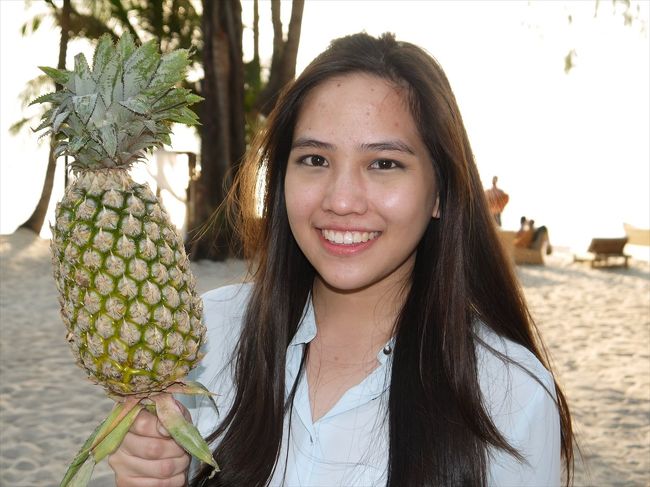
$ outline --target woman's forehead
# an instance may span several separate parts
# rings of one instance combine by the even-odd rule
[[[350,73],[350,74],[334,76],[318,84],[305,96],[298,113],[296,123],[296,129],[305,129],[305,123],[311,127],[315,125],[323,127],[349,119],[353,119],[358,123],[364,123],[373,118],[394,118],[396,123],[408,119],[409,125],[416,125],[410,109],[410,105],[406,90],[392,81],[375,75],[364,73]]]

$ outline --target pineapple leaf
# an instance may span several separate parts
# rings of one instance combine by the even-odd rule
[[[187,395],[203,395],[208,397],[211,402],[213,406],[218,412],[218,408],[213,396],[217,395],[209,391],[204,385],[199,382],[195,381],[183,381],[178,383],[174,384],[166,389],[166,392],[173,393],[177,393]]]
[[[187,104],[190,105],[197,103],[204,100],[204,98],[203,97],[190,92],[187,93],[186,100]]]
[[[109,34],[103,34],[100,38],[93,56],[93,72],[95,79],[99,82],[105,68],[108,64],[113,53],[114,48],[112,40]]]
[[[53,92],[42,95],[30,102],[29,106],[39,103],[43,103],[59,101],[57,99],[58,92]]]
[[[67,484],[64,484],[68,487],[86,487],[89,483],[93,473],[96,462],[92,458],[88,458],[77,472],[73,476]]]
[[[160,133],[159,139],[164,145],[171,146],[171,138],[169,134],[167,133],[162,133],[161,135]]]
[[[166,118],[174,122],[181,123],[189,126],[199,124],[198,119],[195,113],[191,110],[185,107],[177,110],[171,110]]]
[[[101,125],[103,121],[107,118],[106,108],[107,108],[102,97],[98,93],[97,99],[94,110],[92,114],[91,118],[93,125],[98,126],[96,125]]]
[[[148,84],[156,69],[160,58],[158,51],[156,40],[152,39],[138,48],[126,61],[124,65],[124,74],[125,98],[131,97],[141,92],[144,87]]]
[[[160,394],[150,397],[156,403],[156,414],[163,425],[168,431],[174,440],[180,445],[189,453],[201,461],[212,466],[217,470],[219,468],[213,457],[208,445],[194,425],[186,420],[176,404],[172,395],[168,394]]]
[[[166,109],[175,108],[181,105],[187,104],[187,99],[189,92],[188,90],[180,88],[170,90],[162,97],[155,102],[154,107],[156,112],[161,111]]]
[[[117,136],[116,131],[114,126],[110,125],[105,125],[100,128],[100,135],[103,147],[109,156],[109,157],[113,158],[115,155],[117,147]]]
[[[87,128],[81,121],[77,114],[73,112],[69,118],[68,117],[67,123],[70,129],[71,133],[80,134],[88,132]]]
[[[71,112],[69,111],[65,111],[60,113],[59,113],[54,120],[52,124],[52,131],[56,133],[57,132],[58,132],[60,127],[63,122],[67,119]]]
[[[144,120],[143,123],[145,128],[151,132],[156,134],[159,130],[159,128],[154,120]]]
[[[78,453],[69,466],[59,487],[67,486],[71,480],[76,474],[79,469],[88,458],[93,444],[98,437],[101,438],[106,436],[108,428],[114,427],[114,422],[122,415],[125,408],[124,404],[118,403],[113,409],[107,418],[97,427],[86,441]]]
[[[98,463],[104,458],[118,448],[140,411],[145,407],[141,404],[138,404],[130,410],[127,415],[123,417],[120,421],[92,450],[93,457],[96,463]]]
[[[188,56],[188,51],[184,49],[180,49],[167,53],[162,56],[156,72],[149,85],[150,88],[157,87],[162,88],[172,86],[178,82],[184,77],[186,69],[189,63]]]
[[[96,82],[92,77],[91,72],[85,57],[83,54],[77,54],[74,59],[75,63],[74,74],[74,93],[77,95],[86,95],[95,93],[96,89]]]
[[[81,96],[76,96],[72,97],[73,104],[74,106],[74,110],[79,117],[82,123],[86,125],[94,112],[98,97],[97,93],[94,93]]]
[[[145,101],[142,97],[133,97],[123,101],[119,102],[120,105],[128,109],[137,114],[144,115],[149,115],[151,108],[150,104]]]
[[[90,140],[89,137],[81,135],[82,136],[78,136],[72,137],[68,145],[68,152],[73,154],[76,153],[84,147],[88,142]]]
[[[171,145],[171,142],[169,134],[162,133],[164,134],[158,134],[154,137],[155,136],[142,136],[134,141],[128,146],[124,152],[136,153],[136,152],[147,149],[153,146],[160,146],[161,143],[167,145]]]
[[[57,83],[61,85],[65,85],[69,81],[71,73],[65,70],[60,70],[55,68],[40,66],[39,69],[41,69],[43,72]]]
[[[110,106],[113,99],[112,95],[118,72],[119,65],[119,61],[116,56],[111,56],[101,73],[97,82],[97,91],[101,97],[106,107]]]
[[[132,137],[136,138],[140,136],[144,131],[146,127],[143,120],[137,119],[132,121],[123,127],[122,128],[125,133]]]
[[[136,46],[132,36],[130,32],[126,31],[121,37],[118,42],[115,49],[117,54],[120,58],[122,63],[131,56],[132,53],[136,50]]]
[[[124,152],[120,152],[118,156],[121,162],[125,165],[131,162],[140,159],[130,152],[126,152],[122,151]]]
[[[53,152],[53,156],[55,159],[66,153],[68,148],[68,143],[64,141],[62,142],[61,142],[54,148]]]
[[[132,70],[132,69],[137,70],[150,66],[152,63],[152,57],[156,63],[159,57],[158,52],[157,43],[155,39],[153,39],[139,46],[124,62],[124,69],[126,73]]]
[[[53,131],[49,130],[40,135],[37,140],[39,141],[45,137],[52,134],[52,132]]]
[[[117,70],[114,80],[112,88],[112,100],[117,101],[124,100],[124,95],[123,72],[123,66],[118,63]]]
[[[49,126],[51,126],[51,122],[49,119],[50,114],[54,112],[54,110],[49,110],[43,117],[39,126],[35,129],[33,129],[33,132],[38,132]]]

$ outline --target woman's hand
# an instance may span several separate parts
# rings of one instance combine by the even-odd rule
[[[184,487],[187,483],[187,474],[190,461],[190,455],[171,438],[156,416],[143,409],[139,414],[120,446],[108,459],[108,463],[115,473],[117,487]],[[189,412],[179,403],[175,402],[186,418],[190,420]]]

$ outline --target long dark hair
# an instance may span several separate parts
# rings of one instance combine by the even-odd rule
[[[387,33],[377,39],[363,33],[334,40],[283,93],[248,159],[236,187],[234,206],[243,219],[239,226],[253,268],[254,284],[234,362],[236,389],[234,404],[209,439],[219,439],[214,455],[223,470],[213,480],[207,480],[208,470],[198,475],[208,485],[231,486],[265,486],[273,473],[282,441],[284,416],[290,412],[296,384],[285,402],[285,351],[296,331],[316,273],[298,247],[289,228],[284,195],[284,178],[296,120],[307,93],[332,76],[363,72],[406,87],[411,112],[433,161],[440,193],[440,219],[432,219],[418,247],[410,287],[395,327],[395,343],[388,408],[389,441],[388,486],[486,485],[488,447],[496,447],[522,458],[498,431],[482,404],[477,371],[475,324],[479,319],[496,333],[529,349],[550,371],[550,365],[508,258],[503,254],[457,104],[444,72],[429,54],[413,44],[397,41]],[[572,483],[573,439],[568,405],[560,388],[555,385],[567,484]],[[263,216],[255,213],[255,180],[263,173]]]

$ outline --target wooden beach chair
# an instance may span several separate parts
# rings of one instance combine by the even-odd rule
[[[593,238],[589,246],[587,256],[574,256],[574,262],[579,262],[590,261],[592,267],[603,266],[621,266],[628,267],[628,260],[630,256],[624,253],[624,248],[628,241],[626,236],[621,238]],[[610,259],[614,260],[614,264],[610,263]]]
[[[507,253],[514,261],[518,265],[545,265],[545,256],[547,252],[548,244],[548,240],[546,239],[533,247],[525,248],[515,246],[514,241],[516,236],[516,232],[507,230],[498,230],[502,245]]]
[[[646,246],[650,246],[650,229],[636,227],[627,223],[623,224],[626,235],[627,235],[628,239],[628,244],[635,245]]]

